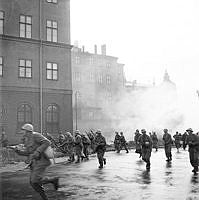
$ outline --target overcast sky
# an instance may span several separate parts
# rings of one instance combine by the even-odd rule
[[[80,45],[85,45],[87,51],[93,52],[94,44],[100,45],[107,44],[107,54],[118,57],[120,62],[125,64],[125,72],[128,80],[133,80],[137,79],[140,82],[152,81],[154,77],[158,84],[162,79],[166,68],[171,78],[177,85],[181,89],[194,91],[199,88],[199,0],[71,0],[71,43],[73,44],[75,40],[78,40]]]

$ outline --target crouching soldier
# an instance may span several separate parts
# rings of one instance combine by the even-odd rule
[[[198,163],[199,147],[199,137],[197,135],[193,134],[193,130],[190,128],[186,130],[188,133],[187,139],[187,143],[189,147],[189,154],[190,162],[192,166],[194,169],[192,171],[195,175],[198,171],[198,167],[199,161]]]
[[[43,185],[44,184],[51,183],[53,184],[55,189],[57,190],[59,185],[58,183],[59,179],[56,177],[57,178],[52,178],[44,177],[44,174],[46,169],[51,163],[49,159],[45,154],[45,150],[50,146],[50,141],[39,133],[35,132],[33,132],[33,126],[30,124],[25,124],[22,126],[22,130],[24,134],[25,149],[23,150],[15,149],[16,153],[23,156],[29,156],[31,173],[30,174],[30,183],[34,190],[39,193],[43,200],[48,200],[48,198],[44,190]]]
[[[150,137],[146,134],[146,130],[144,129],[141,130],[142,135],[140,136],[138,140],[141,146],[142,150],[141,149],[142,155],[142,160],[146,162],[146,169],[149,170],[150,170],[150,160],[152,148],[152,141]]]
[[[97,153],[97,157],[99,162],[99,167],[100,169],[103,168],[103,165],[106,165],[106,159],[104,157],[105,152],[106,148],[106,141],[104,135],[103,137],[100,130],[97,130],[95,140],[94,139],[95,147],[95,152]]]

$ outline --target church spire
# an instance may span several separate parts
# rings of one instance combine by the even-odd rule
[[[163,80],[165,82],[171,82],[169,75],[166,69],[165,72]]]

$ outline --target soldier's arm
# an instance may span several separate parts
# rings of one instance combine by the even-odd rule
[[[30,154],[31,153],[26,150],[23,150],[15,149],[15,152],[20,155],[23,156],[29,156]]]
[[[34,134],[34,138],[37,143],[41,145],[36,149],[37,152],[42,153],[48,148],[48,146],[52,145],[51,144],[49,140],[40,134]]]

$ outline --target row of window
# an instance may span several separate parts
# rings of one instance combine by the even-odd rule
[[[26,15],[20,15],[19,18],[19,37],[24,38],[32,38],[32,24],[33,24],[32,20],[32,16]],[[52,42],[57,42],[58,40],[58,22],[54,20],[47,20],[46,23],[46,40]],[[0,34],[4,34],[4,25],[5,15],[3,11],[0,11]]]
[[[21,59],[19,60],[18,69],[18,77],[21,78],[27,78],[31,79],[32,77],[32,60],[26,59]],[[49,80],[58,80],[58,65],[57,63],[47,62],[46,65],[46,79]],[[0,75],[2,78],[3,74],[3,67],[4,69],[3,61],[3,57],[0,56]]]
[[[81,80],[81,73],[80,72],[76,72],[73,74],[74,80],[75,81],[80,82]],[[103,79],[104,79],[103,75],[100,74],[99,76],[98,74],[97,81],[99,84],[103,84]],[[110,75],[106,75],[106,84],[111,84],[111,76]],[[89,78],[90,81],[94,81],[95,80],[94,73],[90,73]]]
[[[59,108],[56,104],[52,104],[48,106],[45,112],[45,117],[46,121],[45,122],[47,131],[49,132],[56,131],[53,133],[57,133],[59,129]],[[33,121],[33,111],[32,107],[28,104],[21,104],[17,109],[17,129],[20,129],[23,124],[28,123],[32,123]]]
[[[81,64],[81,62],[86,62],[86,61],[91,65],[95,64],[94,63],[94,57],[91,56],[87,58],[83,57],[85,58],[81,58],[80,56],[74,56],[73,62],[76,64]],[[106,65],[107,68],[111,68],[111,63],[107,62]]]

